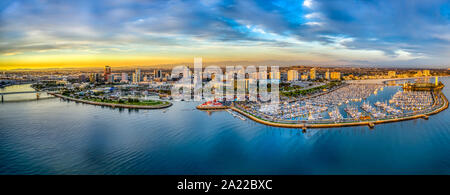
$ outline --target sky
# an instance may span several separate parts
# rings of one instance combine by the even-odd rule
[[[275,65],[348,65],[378,67],[397,67],[450,68],[450,1],[442,0],[274,0],[163,0],[80,0],[76,1],[62,0],[0,0],[0,69],[35,68],[89,67],[114,66],[136,66],[164,64],[192,63],[194,57],[202,57],[205,63],[255,63],[269,63]]]

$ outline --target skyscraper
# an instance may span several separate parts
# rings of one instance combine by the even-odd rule
[[[122,73],[121,80],[121,82],[128,82],[128,74],[126,73]]]
[[[138,67],[135,71],[135,73],[133,75],[133,83],[139,83],[141,80],[141,71]]]
[[[92,83],[94,83],[99,82],[100,78],[100,75],[97,73],[91,73],[89,77],[89,81]]]
[[[297,81],[298,79],[298,72],[295,70],[289,70],[288,73],[288,81]]]
[[[157,77],[155,78],[161,78],[162,76],[162,72],[163,71],[159,70],[157,72]]]
[[[310,78],[311,80],[315,80],[316,78],[316,68],[312,68],[310,71]]]
[[[104,78],[105,82],[112,82],[107,79],[111,78],[108,76],[111,75],[111,67],[109,66],[105,66],[104,71]]]
[[[281,76],[280,72],[276,72],[275,74],[272,72],[269,73],[270,79],[280,80]]]
[[[331,72],[331,80],[340,80],[341,78],[341,73],[339,72]]]

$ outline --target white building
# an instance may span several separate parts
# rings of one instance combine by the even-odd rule
[[[311,80],[315,80],[316,78],[316,68],[312,68],[310,71],[310,78]]]
[[[137,83],[141,82],[141,71],[140,69],[136,69],[134,74],[133,75],[133,83]]]

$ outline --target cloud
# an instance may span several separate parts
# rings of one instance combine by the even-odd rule
[[[310,61],[317,56],[328,57],[327,61],[346,61],[378,63],[396,62],[403,60],[407,62],[428,62],[436,64],[446,64],[450,59],[450,16],[450,5],[446,0],[412,1],[402,0],[398,1],[382,0],[355,1],[349,0],[278,0],[266,1],[248,0],[244,1],[232,0],[203,0],[199,1],[157,0],[150,1],[138,0],[123,1],[119,0],[79,1],[37,0],[21,0],[11,1],[7,0],[0,3],[0,52],[3,56],[21,54],[64,52],[92,52],[96,53],[109,52],[150,52],[163,51],[177,55],[181,50],[188,54],[194,50],[199,53],[209,53],[210,46],[224,50],[244,47],[254,51],[268,52],[280,56],[299,56],[312,58],[302,61]],[[350,56],[355,54],[368,56]],[[257,55],[264,56],[264,52]]]
[[[304,0],[303,5],[304,6],[308,8],[312,8],[313,4],[313,1],[311,0]]]

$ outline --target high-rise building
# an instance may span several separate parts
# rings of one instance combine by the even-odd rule
[[[163,77],[162,72],[163,71],[159,70],[158,69],[156,78],[162,78]]]
[[[316,78],[316,68],[312,68],[310,71],[310,78],[311,80],[315,80]]]
[[[135,73],[133,73],[133,83],[137,83],[141,82],[141,71],[138,67],[135,71]]]
[[[330,80],[330,73],[328,69],[327,72],[325,74],[325,78],[326,80]]]
[[[301,80],[305,81],[308,80],[308,75],[306,74],[302,74],[301,76]]]
[[[108,74],[107,77],[107,78],[106,82],[109,83],[113,83],[114,82],[114,78],[112,74]]]
[[[95,74],[93,73],[91,73],[89,77],[90,83],[95,83],[96,82],[95,78]]]
[[[111,77],[108,76],[111,75],[111,67],[109,66],[105,66],[104,71],[104,78],[105,82],[112,82],[107,79]]]
[[[91,73],[89,79],[91,83],[94,83],[99,82],[99,74],[97,73]]]
[[[276,74],[275,74],[272,72],[270,72],[269,75],[270,79],[280,80],[281,77],[280,72],[276,72]]]
[[[126,73],[122,73],[121,80],[121,82],[128,82],[128,74]]]
[[[339,72],[331,72],[331,80],[340,80],[341,78],[341,73]]]
[[[288,81],[297,81],[298,79],[298,72],[295,70],[289,70],[288,73]]]

